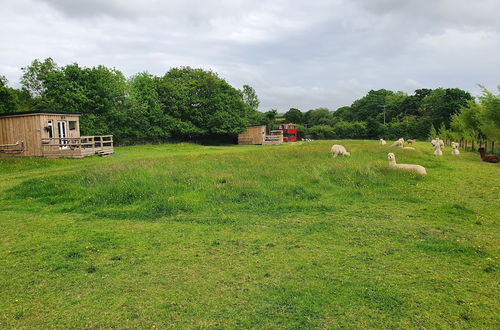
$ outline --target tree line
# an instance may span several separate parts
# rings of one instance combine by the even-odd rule
[[[300,137],[308,135],[316,139],[384,139],[410,138],[425,139],[430,135],[459,139],[499,139],[499,97],[483,88],[483,94],[476,100],[469,92],[456,88],[418,89],[412,94],[384,89],[372,90],[351,104],[332,111],[327,108],[312,109],[305,112],[293,107],[281,116],[275,108],[263,113],[258,111],[260,102],[255,90],[246,84],[241,90],[232,86],[214,72],[189,67],[173,68],[162,76],[156,76],[145,72],[126,78],[119,70],[102,66],[82,67],[75,63],[59,67],[50,57],[42,61],[34,60],[29,66],[22,68],[21,89],[10,88],[6,79],[0,75],[0,113],[6,113],[27,111],[72,112],[81,114],[81,131],[83,135],[112,134],[119,144],[156,143],[177,140],[203,141],[213,139],[231,141],[249,125],[267,125],[273,129],[280,119],[298,124]]]
[[[333,112],[326,108],[313,109],[304,113],[298,109],[292,108],[284,114],[284,121],[298,123],[303,134],[308,134],[317,139],[341,139],[348,138],[363,139],[376,139],[383,138],[387,139],[410,138],[423,139],[439,137],[450,140],[465,141],[480,143],[500,140],[500,93],[496,95],[481,86],[483,94],[476,99],[469,93],[457,88],[418,89],[411,95],[399,91],[395,92],[383,89],[370,91],[363,97],[355,101],[349,106],[342,107]]]
[[[211,139],[231,140],[248,126],[266,123],[265,115],[258,111],[259,101],[254,89],[246,84],[240,91],[232,86],[214,72],[187,67],[173,68],[162,76],[155,76],[145,72],[136,74],[128,79],[118,70],[100,65],[95,67],[82,67],[75,63],[59,67],[50,57],[42,61],[34,60],[29,66],[22,68],[21,89],[10,88],[4,76],[0,80],[0,113],[8,113],[28,111],[61,112],[80,113],[80,126],[82,135],[111,134],[119,144],[154,143],[176,140],[196,140],[200,141]]]

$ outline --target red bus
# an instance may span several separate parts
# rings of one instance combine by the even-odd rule
[[[280,123],[279,128],[283,133],[283,142],[293,142],[297,141],[297,128],[295,124],[289,123],[287,124],[281,124]]]

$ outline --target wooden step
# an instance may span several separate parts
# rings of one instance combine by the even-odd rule
[[[110,151],[98,150],[97,149],[96,154],[102,157],[108,156],[112,154],[114,152]]]

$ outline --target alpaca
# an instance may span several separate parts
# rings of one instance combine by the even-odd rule
[[[433,153],[437,156],[442,156],[442,152],[440,142],[439,144],[439,140],[437,144],[436,142],[435,148],[435,152]]]
[[[403,150],[415,150],[415,148],[413,147],[402,147]]]
[[[404,143],[404,139],[402,138],[399,139],[392,144],[391,147],[402,147]]]
[[[500,158],[498,156],[490,154],[490,155],[485,154],[485,148],[482,147],[478,149],[479,154],[480,153],[482,161],[488,162],[491,163],[498,163],[500,162]]]
[[[406,142],[411,145],[412,144],[416,142],[416,140],[414,139],[408,139]]]
[[[438,138],[435,138],[431,140],[431,143],[433,147],[434,149],[438,143],[442,149],[443,147],[444,149],[444,141],[442,139]]]
[[[344,146],[335,144],[335,145],[332,146],[331,151],[333,155],[333,157],[337,157],[339,155],[346,156],[350,156],[350,153],[346,151],[345,147]]]
[[[460,153],[458,149],[459,145],[459,143],[453,142],[451,142],[452,149],[452,153],[450,154],[455,155],[459,155]]]
[[[383,139],[380,139],[380,145],[386,145],[387,142]]]
[[[409,164],[397,164],[396,161],[394,153],[389,153],[388,155],[389,165],[390,167],[403,170],[415,172],[418,174],[423,175],[427,175],[426,170],[423,166],[419,165]]]

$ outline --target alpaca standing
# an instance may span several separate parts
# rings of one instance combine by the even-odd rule
[[[346,151],[345,147],[344,146],[335,144],[335,145],[332,146],[331,150],[333,157],[337,157],[339,155],[346,156],[350,156],[350,153]]]
[[[452,153],[450,154],[455,155],[459,155],[460,153],[458,149],[459,145],[459,143],[453,142],[451,142],[452,149]]]
[[[408,139],[406,142],[411,145],[412,144],[416,142],[416,140],[414,139]]]
[[[426,170],[423,166],[419,165],[411,164],[398,164],[396,163],[396,159],[394,153],[390,153],[388,154],[389,166],[392,168],[400,169],[408,171],[415,172],[421,175],[427,175]]]
[[[440,143],[438,143],[440,142],[436,143],[435,148],[435,152],[433,153],[437,156],[442,156],[442,152]]]

